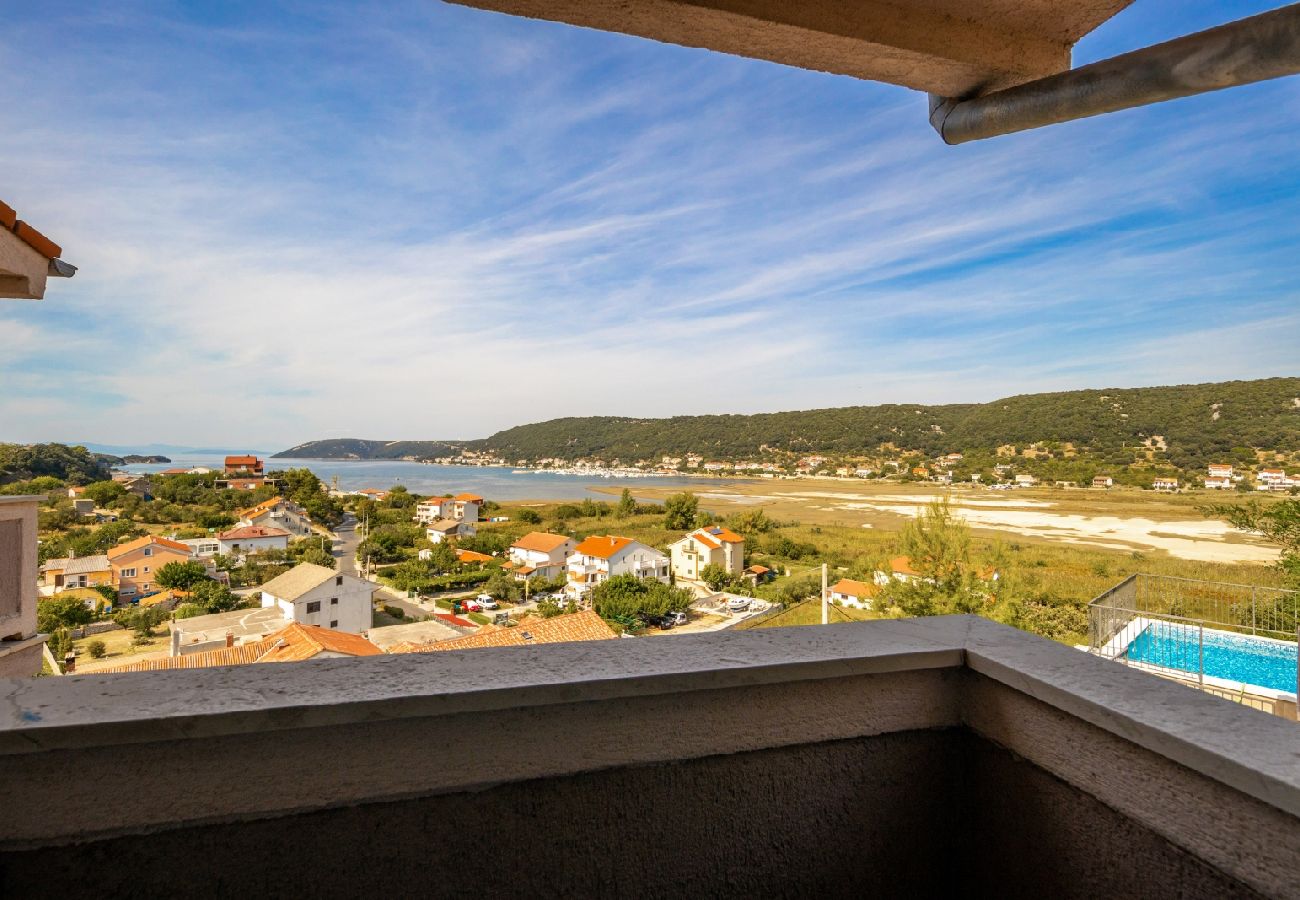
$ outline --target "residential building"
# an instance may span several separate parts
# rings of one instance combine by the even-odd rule
[[[311,563],[303,563],[262,585],[262,607],[279,607],[287,621],[308,625],[319,625],[334,630],[357,633],[367,631],[372,624],[374,586],[368,581]]]
[[[1014,476],[1014,481],[1016,485],[1026,487],[1031,486],[1037,483],[1037,479],[1033,475],[1026,473],[1019,473]]]
[[[62,248],[26,222],[18,218],[14,209],[0,200],[0,298],[38,300],[43,298],[47,280],[51,277],[72,277],[77,268],[60,259]]]
[[[31,676],[40,673],[42,650],[45,637],[37,632],[37,591],[38,569],[37,562],[38,504],[45,497],[37,495],[0,496],[0,678]],[[6,275],[0,271],[0,289],[4,288]],[[0,249],[0,270],[4,267],[3,253]]]
[[[1162,491],[1177,492],[1179,488],[1179,483],[1177,478],[1164,476],[1153,479],[1153,489],[1157,491]]]
[[[1300,486],[1300,479],[1288,477],[1285,471],[1281,469],[1270,468],[1260,470],[1256,476],[1257,488],[1261,490],[1281,491],[1288,490],[1292,487]]]
[[[103,585],[114,586],[114,573],[108,555],[100,554],[91,556],[48,559],[41,567],[42,586],[53,593],[76,588],[92,588]]]
[[[259,525],[249,525],[234,528],[218,535],[219,552],[225,555],[259,553],[269,550],[287,550],[290,534],[286,529]]]
[[[134,601],[141,596],[157,590],[154,579],[158,569],[171,562],[184,562],[190,559],[190,547],[182,543],[154,535],[147,535],[110,549],[107,554],[117,585],[120,599]]]
[[[570,592],[580,596],[596,585],[614,576],[627,574],[640,578],[652,578],[667,584],[669,580],[669,558],[658,550],[626,537],[608,535],[588,537],[577,545],[567,559],[567,568]]]
[[[514,646],[530,646],[544,644],[610,640],[617,639],[617,635],[592,609],[546,618],[538,616],[526,616],[511,626],[485,625],[473,634],[453,639],[422,643],[402,642],[389,647],[389,652],[396,654],[452,651]]]
[[[191,556],[200,559],[207,559],[221,552],[220,543],[217,537],[211,536],[202,538],[181,539],[177,541],[186,545],[190,548]]]
[[[293,536],[306,536],[312,534],[312,520],[302,507],[280,496],[275,496],[253,507],[239,511],[237,515],[241,526],[259,526],[283,529]]]
[[[562,535],[540,532],[533,532],[524,536],[509,547],[508,554],[517,577],[528,578],[535,575],[548,578],[555,577],[564,571],[568,556],[574,551],[577,543],[573,538]]]
[[[242,609],[175,620],[169,624],[171,635],[171,655],[197,653],[261,640],[270,634],[285,627],[289,623],[278,606]]]
[[[256,490],[266,485],[267,481],[263,478],[253,477],[235,477],[227,479],[219,479],[214,483],[216,487],[233,490],[251,491]]]
[[[1096,475],[1092,480],[1092,487],[1097,488],[1109,488],[1113,486],[1114,482],[1113,477],[1106,475]]]
[[[723,526],[712,525],[697,529],[669,546],[673,574],[678,578],[691,581],[698,581],[703,570],[710,565],[718,566],[732,575],[741,576],[744,571],[744,537]]]
[[[744,571],[744,577],[756,585],[767,582],[774,579],[777,575],[768,567],[758,564],[754,564],[747,567]]]
[[[870,609],[874,598],[879,589],[877,584],[849,579],[841,579],[829,588],[829,597],[830,601],[846,606],[863,609]]]
[[[432,543],[437,544],[447,540],[466,537],[473,537],[476,533],[476,527],[468,522],[454,519],[443,519],[434,522],[426,527],[426,536]]]
[[[469,493],[463,493],[452,497],[433,497],[419,502],[416,507],[415,520],[423,524],[429,525],[440,520],[448,519],[473,523],[478,521],[481,508],[485,502],[482,497]]]
[[[1206,489],[1229,490],[1235,487],[1232,477],[1224,476],[1207,475],[1204,479],[1204,486]]]
[[[873,575],[874,583],[881,586],[888,585],[892,581],[909,582],[922,576],[912,565],[908,556],[900,556],[891,559],[885,570],[876,570]]]
[[[1234,479],[1234,466],[1230,464],[1210,464],[1207,469],[1207,473],[1209,477],[1219,479]]]
[[[355,492],[356,495],[377,502],[385,500],[388,496],[389,492],[381,489],[367,488],[365,489],[360,489]]]
[[[225,457],[223,473],[228,476],[257,477],[264,477],[264,461],[253,455],[232,455]]]
[[[220,648],[144,660],[96,669],[93,675],[178,670],[277,662],[298,662],[314,659],[344,658],[382,655],[384,651],[361,635],[328,629],[319,626],[291,623],[264,637],[240,644],[229,641]]]

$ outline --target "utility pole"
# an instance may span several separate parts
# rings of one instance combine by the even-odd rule
[[[821,599],[822,625],[828,624],[829,620],[828,589],[827,585],[828,581],[828,568],[826,563],[823,563],[821,569],[822,580]]]

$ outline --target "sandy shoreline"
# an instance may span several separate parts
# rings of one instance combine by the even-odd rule
[[[870,484],[802,479],[726,485],[712,491],[705,483],[694,490],[702,504],[720,513],[740,507],[761,507],[777,518],[895,530],[930,502],[948,496],[951,507],[975,529],[1121,551],[1162,551],[1177,558],[1210,562],[1267,564],[1278,560],[1277,548],[1235,530],[1225,522],[1200,516],[1195,498],[1124,491],[1061,491],[1041,490],[995,493],[977,488],[948,489],[914,484]],[[634,494],[645,499],[659,499],[673,492],[648,485],[633,487]],[[603,490],[597,486],[592,489],[616,495],[621,489]]]

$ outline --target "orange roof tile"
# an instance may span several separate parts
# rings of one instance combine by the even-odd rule
[[[225,540],[277,537],[287,537],[291,534],[287,530],[265,526],[246,526],[237,528],[218,534],[218,539]]]
[[[225,464],[227,467],[234,466],[239,466],[256,465],[261,462],[255,455],[233,455],[225,457]]]
[[[351,656],[367,656],[382,655],[384,651],[360,635],[338,631],[317,626],[292,623],[285,628],[268,636],[267,640],[272,643],[272,648],[256,662],[292,662],[310,659],[323,652],[339,653]]]
[[[580,554],[604,559],[608,559],[633,542],[630,538],[609,535],[605,536],[596,536],[592,535],[584,540],[576,546],[575,552]]]
[[[449,640],[423,644],[401,643],[389,648],[392,653],[449,651],[553,643],[617,639],[617,635],[592,609],[548,618],[527,616],[512,627],[484,626],[475,634]]]
[[[571,539],[563,535],[541,532],[533,532],[524,536],[510,546],[522,550],[549,553],[562,546]]]
[[[23,241],[47,259],[56,259],[62,254],[62,248],[26,222],[18,219],[12,227],[13,233]]]
[[[914,576],[921,574],[912,567],[909,557],[903,556],[890,559],[891,573]]]
[[[697,530],[696,534],[703,532],[708,534],[715,540],[725,543],[743,543],[745,539],[733,531],[723,526],[718,526],[707,526]]]
[[[98,669],[86,674],[106,674],[200,668],[249,664],[254,663],[273,646],[268,638],[259,641],[249,642],[238,646],[194,653],[173,657],[154,658]]]
[[[152,544],[189,555],[190,551],[190,546],[155,535],[147,535],[115,547],[109,550],[106,555],[112,560],[140,549]]]
[[[492,556],[478,552],[466,549],[458,549],[454,552],[458,560],[463,563],[476,562],[489,562],[493,560]]]
[[[457,495],[452,499],[460,501],[476,502],[481,504],[483,501],[483,497],[470,493],[462,493]]]
[[[842,579],[830,588],[831,593],[836,593],[859,598],[870,597],[876,595],[877,589],[874,584],[850,579]]]

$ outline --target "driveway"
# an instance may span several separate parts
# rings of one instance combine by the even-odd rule
[[[356,549],[361,540],[356,528],[356,519],[351,513],[347,513],[343,521],[335,530],[336,538],[332,551],[336,561],[336,567],[341,573],[353,575],[357,574],[355,564]]]

